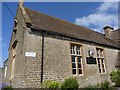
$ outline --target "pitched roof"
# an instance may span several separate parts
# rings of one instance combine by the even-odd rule
[[[42,30],[41,29],[46,31],[58,33],[62,35],[64,35],[70,37],[76,38],[82,40],[89,41],[91,42],[100,44],[113,47],[118,47],[114,42],[106,37],[102,34],[94,31],[87,28],[85,28],[81,26],[76,25],[74,24],[60,19],[50,16],[47,15],[33,10],[26,8],[25,7],[26,13],[27,13],[32,25],[32,27],[33,27],[38,30]]]
[[[120,29],[119,29],[112,31],[111,35],[110,36],[110,37],[113,41],[119,45],[120,45]]]

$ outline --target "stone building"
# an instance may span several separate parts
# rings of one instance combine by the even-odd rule
[[[3,75],[2,71],[3,71],[1,67],[0,69],[0,88],[2,85],[2,79]]]
[[[120,65],[118,55],[120,49],[119,45],[120,39],[118,37],[120,33],[118,28],[118,30],[112,30],[114,29],[108,26],[104,27],[105,34],[99,33],[97,32],[81,26],[76,25],[66,21],[35,11],[24,7],[22,3],[20,3],[17,10],[16,16],[14,20],[14,28],[13,30],[9,48],[9,56],[7,61],[5,62],[3,72],[4,70],[4,78],[3,82],[5,83],[9,83],[14,87],[30,88],[31,87],[35,88],[39,88],[41,87],[41,83],[45,80],[54,80],[62,83],[64,80],[70,77],[75,77],[79,83],[81,88],[87,85],[95,85],[105,80],[111,81],[110,80],[109,75],[111,71],[115,70],[120,69]]]

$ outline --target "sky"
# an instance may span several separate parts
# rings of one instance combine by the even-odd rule
[[[102,28],[107,25],[109,25],[115,28],[115,29],[118,28],[118,3],[112,2],[55,2],[57,3],[53,2],[24,2],[24,6],[31,9],[47,14],[51,16],[52,16],[68,21],[78,25],[86,27],[101,33],[105,33],[104,32]],[[14,17],[16,15],[16,11],[18,6],[18,3],[16,2],[6,2],[7,5],[14,15],[12,15],[8,9],[6,7],[4,3],[2,3],[2,14],[1,12],[2,18],[2,36],[0,36],[0,41],[2,44],[2,45],[0,44],[0,50],[2,53],[0,57],[0,67],[2,66],[4,61],[7,59],[8,55],[8,51],[11,35],[12,34]]]

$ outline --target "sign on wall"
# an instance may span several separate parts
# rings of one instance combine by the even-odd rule
[[[34,52],[25,52],[25,56],[30,57],[36,57],[36,53]]]
[[[88,64],[97,64],[96,59],[97,58],[90,57],[86,57],[87,63]]]

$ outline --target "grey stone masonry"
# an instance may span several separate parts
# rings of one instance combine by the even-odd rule
[[[2,68],[0,68],[0,85],[2,85],[2,79],[3,75]]]

